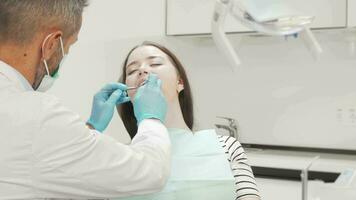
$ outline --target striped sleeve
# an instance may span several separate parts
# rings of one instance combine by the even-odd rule
[[[235,190],[236,196],[236,200],[242,200],[245,198],[249,197],[249,199],[260,199],[260,195],[257,186],[252,170],[249,164],[244,150],[241,145],[234,137],[226,136],[218,136],[220,144],[221,144],[227,156],[227,158],[230,164],[231,169],[235,179],[236,191]]]

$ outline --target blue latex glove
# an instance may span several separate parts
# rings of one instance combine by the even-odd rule
[[[164,122],[167,110],[167,103],[165,98],[161,90],[161,82],[155,74],[150,74],[145,85],[141,86],[138,90],[135,96],[133,102],[134,112],[138,125],[143,119],[153,118],[161,120],[162,124]]]
[[[130,100],[126,93],[127,86],[123,84],[119,83],[111,83],[103,87],[99,92],[95,94],[93,101],[92,110],[91,115],[87,123],[97,130],[101,132],[105,130],[111,120],[113,116],[114,108],[119,104],[124,103]]]

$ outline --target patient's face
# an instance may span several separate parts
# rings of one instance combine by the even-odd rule
[[[127,62],[126,71],[126,83],[128,87],[141,85],[140,84],[147,79],[149,73],[157,74],[159,78],[162,82],[162,90],[168,102],[178,99],[179,76],[175,67],[168,57],[164,52],[157,48],[153,46],[142,46],[135,49],[130,55]],[[137,90],[128,90],[128,96],[133,100]]]

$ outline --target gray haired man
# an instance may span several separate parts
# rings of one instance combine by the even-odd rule
[[[127,85],[119,83],[109,83],[94,96],[93,102],[92,113],[87,122],[83,122],[78,115],[61,105],[58,99],[45,93],[53,84],[57,77],[62,64],[69,51],[70,47],[77,41],[82,19],[82,13],[87,4],[87,0],[0,0],[0,128],[0,199],[79,198],[77,199],[118,197],[155,192],[161,189],[164,185],[170,170],[170,143],[167,130],[163,124],[164,118],[167,108],[165,100],[160,89],[149,90],[159,86],[156,76],[150,77],[146,84],[137,90],[138,97],[134,99],[135,105],[140,108],[135,110],[136,118],[140,118],[138,132],[130,145],[124,145],[101,133],[110,122],[117,104],[124,103],[130,99],[126,96]],[[158,103],[155,105],[149,104],[152,100]]]

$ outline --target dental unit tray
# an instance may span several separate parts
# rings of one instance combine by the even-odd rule
[[[288,7],[278,2],[278,0],[264,0],[258,1],[258,7],[256,0],[216,0],[215,8],[212,23],[212,35],[217,47],[228,60],[231,64],[231,65],[236,67],[241,64],[239,57],[225,34],[224,26],[226,17],[230,12],[233,17],[247,27],[255,31],[265,34],[270,35],[287,36],[299,34],[301,39],[303,39],[306,45],[312,53],[313,57],[317,59],[322,52],[322,49],[315,37],[308,27],[314,19],[314,17],[300,14],[292,10]]]

